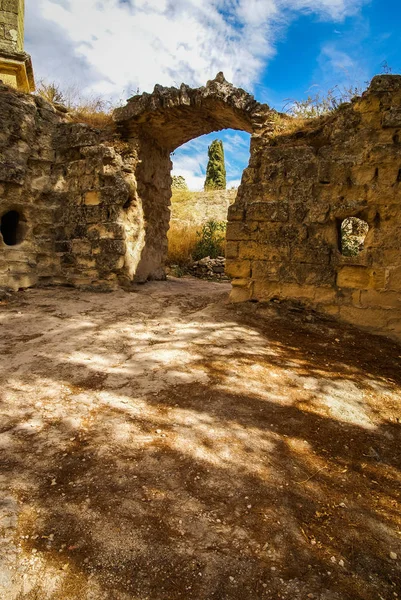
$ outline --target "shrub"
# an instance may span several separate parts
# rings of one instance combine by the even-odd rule
[[[184,177],[182,176],[172,176],[172,190],[188,190],[188,186]]]
[[[342,87],[337,85],[330,89],[325,93],[318,92],[313,95],[309,95],[305,100],[288,100],[284,107],[285,111],[292,116],[305,119],[318,117],[324,115],[337,109],[343,104],[350,101],[361,94],[362,90],[356,86],[344,86]]]
[[[198,239],[193,252],[193,260],[199,260],[208,256],[214,258],[224,255],[225,247],[225,239],[226,223],[210,220],[203,225],[201,232],[197,232]]]

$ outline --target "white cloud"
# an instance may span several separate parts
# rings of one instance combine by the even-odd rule
[[[275,45],[284,28],[295,18],[304,12],[314,13],[318,18],[338,22],[357,11],[366,0],[31,0],[26,3],[26,50],[32,54],[37,79],[43,77],[60,83],[62,88],[76,84],[83,92],[100,94],[108,98],[123,100],[138,91],[151,91],[155,83],[178,86],[182,82],[195,86],[204,84],[222,70],[227,79],[236,85],[251,90],[258,84],[269,61],[275,55]],[[193,141],[191,146],[174,160],[174,174],[184,175],[191,189],[203,189],[207,157],[204,142]],[[237,136],[225,141],[228,186],[238,185],[238,177],[248,160],[249,143]],[[351,67],[348,56],[333,47],[324,47],[319,61],[330,71]]]
[[[338,21],[357,10],[364,0],[44,0],[27,2],[27,49],[32,55],[37,73],[66,83],[83,82],[92,91],[115,96],[132,93],[138,88],[149,92],[155,83],[166,85],[178,85],[183,81],[192,85],[202,85],[222,69],[227,79],[238,85],[251,89],[258,80],[267,62],[273,56],[278,29],[302,11],[314,12],[322,18]]]
[[[177,154],[172,156],[173,165],[172,175],[180,175],[184,177],[188,186],[191,191],[199,191],[203,189],[204,184],[207,159],[207,153],[199,142],[201,140],[194,140],[182,148]]]

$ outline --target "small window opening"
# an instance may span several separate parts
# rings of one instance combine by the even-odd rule
[[[364,248],[364,244],[366,236],[369,230],[369,226],[366,221],[363,220],[356,217],[349,217],[342,221],[340,229],[341,238],[340,241],[340,250],[343,256],[357,256]]]
[[[9,246],[17,245],[23,241],[23,236],[24,232],[23,221],[20,214],[17,211],[13,210],[4,214],[1,218],[1,222],[0,229],[3,239],[4,243]]]

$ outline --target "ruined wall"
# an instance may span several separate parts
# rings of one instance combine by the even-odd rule
[[[102,288],[164,278],[171,189],[170,152],[191,135],[230,125],[252,131],[250,166],[245,170],[235,203],[230,207],[227,237],[227,272],[233,279],[232,301],[283,299],[299,301],[343,319],[401,339],[401,76],[377,76],[363,97],[326,117],[301,124],[287,123],[287,133],[280,131],[282,118],[244,92],[233,87],[220,74],[204,88],[156,88],[153,93],[134,98],[116,114],[117,127],[102,131],[74,122],[44,100],[0,85],[0,286],[15,289],[41,284],[65,284]],[[339,233],[343,219],[358,216],[370,225],[364,248],[357,256],[345,256],[340,252]],[[18,224],[10,237],[9,223],[17,216]]]
[[[0,234],[0,285],[16,289],[36,284],[41,276],[46,276],[56,268],[57,258],[54,253],[53,235],[54,231],[54,206],[48,196],[42,193],[44,186],[50,181],[51,167],[55,157],[53,146],[53,129],[60,120],[53,107],[37,98],[11,90],[4,86],[0,86],[0,173],[0,217],[14,210],[20,215],[19,232],[21,243],[6,246]]]
[[[34,77],[31,59],[29,55],[24,52],[24,27],[25,5],[24,0],[0,0],[0,82],[26,92],[34,91],[35,87]]]
[[[144,243],[142,205],[136,191],[135,169],[137,164],[135,145],[120,143],[113,133],[97,131],[85,125],[66,122],[53,106],[41,98],[20,93],[5,86],[0,86],[0,208],[0,286],[15,289],[41,284],[67,284],[96,287],[119,285],[129,282],[136,270]],[[19,215],[17,238],[9,246],[7,217],[11,212]]]
[[[362,98],[329,116],[300,127],[291,133],[252,140],[250,164],[244,173],[236,202],[230,209],[227,236],[227,272],[233,279],[232,301],[283,299],[299,301],[347,321],[401,338],[401,76],[377,76]],[[340,251],[339,231],[342,220],[353,215],[368,222],[369,230],[362,253],[354,257],[343,256]]]
[[[141,199],[144,213],[144,227],[145,245],[135,275],[135,281],[165,278],[165,263],[167,256],[167,235],[170,219],[171,179],[170,172],[171,168],[170,153],[189,140],[212,131],[217,131],[228,127],[261,134],[272,129],[272,112],[268,106],[258,103],[253,96],[241,89],[236,88],[225,80],[223,73],[218,73],[215,79],[207,82],[206,86],[193,89],[184,84],[177,88],[167,88],[157,84],[151,94],[146,93],[132,97],[125,106],[114,111],[114,118],[121,137],[130,145],[138,143],[138,165],[135,173],[138,187],[138,194]]]
[[[173,190],[171,209],[171,225],[175,222],[188,225],[198,225],[204,223],[209,220],[220,221],[227,221],[227,215],[229,206],[234,203],[237,193],[237,189],[223,190],[199,191],[194,192],[185,190]]]
[[[22,52],[24,47],[24,0],[0,0],[0,50],[3,49],[18,52]]]

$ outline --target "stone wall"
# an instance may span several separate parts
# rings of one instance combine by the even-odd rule
[[[233,279],[232,301],[284,299],[298,301],[350,322],[401,338],[401,76],[377,76],[363,97],[324,118],[301,125],[291,133],[252,139],[250,164],[244,173],[235,204],[230,208],[227,235],[227,272]],[[362,252],[357,256],[342,256],[340,249],[339,231],[342,220],[353,215],[368,222],[369,230]]]
[[[0,86],[0,157],[0,216],[4,215],[11,211],[16,211],[20,216],[19,232],[23,241],[15,245],[6,245],[0,236],[0,286],[16,289],[36,284],[40,278],[54,272],[57,259],[54,253],[54,242],[53,235],[55,224],[54,207],[50,197],[43,192],[46,187],[50,188],[51,167],[55,157],[52,140],[54,128],[60,120],[53,107],[37,98]]]
[[[117,125],[101,131],[73,121],[44,100],[0,85],[0,286],[17,289],[39,284],[64,284],[108,289],[136,281],[164,278],[171,196],[170,153],[175,144],[193,134],[230,126],[252,130],[250,163],[244,173],[235,203],[230,207],[227,237],[227,273],[233,280],[232,301],[283,299],[300,302],[340,318],[401,339],[401,76],[377,76],[363,97],[326,117],[304,123],[286,121],[287,132],[278,133],[285,119],[229,84],[220,75],[203,88],[156,88],[153,93],[134,98],[125,110],[117,112]],[[345,256],[340,252],[339,233],[343,219],[358,216],[370,225],[363,250],[356,256]]]
[[[22,52],[24,45],[24,0],[0,0],[0,50],[2,49],[17,52]]]
[[[199,225],[204,223],[209,220],[220,221],[227,221],[228,208],[235,200],[238,189],[232,189],[228,190],[222,190],[200,191],[195,192],[179,190],[173,190],[171,209],[171,223],[177,222],[187,225]]]
[[[138,160],[135,144],[127,145],[116,138],[114,133],[95,130],[83,124],[66,122],[53,106],[41,98],[20,93],[5,86],[0,86],[0,199],[1,234],[0,239],[0,286],[15,289],[41,284],[66,284],[96,287],[109,287],[130,282],[136,270],[145,241],[142,203],[137,194],[135,172]],[[7,246],[7,232],[4,228],[4,217],[12,212],[19,214],[18,242]]]
[[[35,85],[31,57],[24,52],[24,28],[25,6],[24,0],[0,0],[0,82],[26,92],[35,91]]]
[[[167,234],[170,218],[171,178],[170,152],[174,143],[198,130],[205,133],[211,127],[242,126],[251,131],[254,123],[261,130],[261,121],[270,110],[260,105],[247,93],[232,86],[220,75],[205,87],[193,90],[183,85],[180,89],[156,87],[153,94],[144,94],[131,100],[126,108],[116,111],[117,125],[102,131],[74,121],[42,98],[22,94],[6,86],[0,86],[0,207],[0,286],[16,289],[37,284],[65,284],[106,288],[154,279],[164,279],[167,250]],[[18,220],[17,232],[12,229],[13,218]]]

